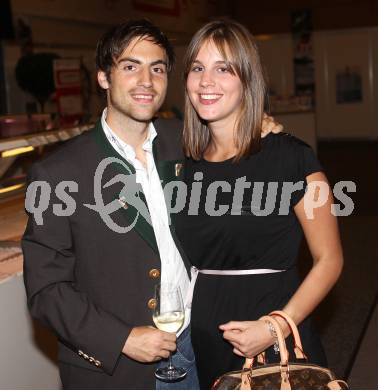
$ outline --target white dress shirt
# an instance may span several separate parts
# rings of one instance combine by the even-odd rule
[[[149,124],[148,135],[142,147],[146,154],[147,168],[136,158],[136,154],[134,148],[126,143],[115,134],[108,125],[106,121],[107,109],[105,108],[102,115],[101,121],[102,127],[107,138],[117,153],[128,161],[136,169],[136,180],[142,187],[150,213],[152,225],[156,239],[161,261],[161,283],[167,282],[178,285],[181,290],[182,297],[185,303],[189,287],[189,278],[182,259],[173,240],[169,226],[168,214],[163,190],[158,173],[156,168],[152,150],[153,141],[157,134],[152,122]],[[177,335],[181,334],[187,327],[190,321],[190,308],[186,308],[184,326],[178,331]]]

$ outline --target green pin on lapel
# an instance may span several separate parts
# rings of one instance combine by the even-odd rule
[[[128,209],[128,204],[126,202],[126,198],[123,196],[121,196],[118,200],[118,201],[124,209]]]
[[[176,163],[175,166],[175,175],[177,178],[180,174],[181,170],[183,166],[183,164],[181,163]]]

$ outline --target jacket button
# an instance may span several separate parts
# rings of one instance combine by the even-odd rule
[[[153,298],[149,300],[147,305],[149,305],[147,306],[151,309],[155,309],[157,304],[156,299]]]
[[[149,272],[149,277],[153,279],[156,279],[160,277],[160,271],[157,269],[151,269]]]

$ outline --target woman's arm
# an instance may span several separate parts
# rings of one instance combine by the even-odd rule
[[[324,298],[336,282],[341,272],[343,264],[343,257],[336,217],[332,215],[331,208],[333,197],[324,173],[318,172],[307,176],[307,182],[310,186],[320,182],[329,192],[327,201],[320,207],[313,209],[313,214],[309,208],[317,198],[319,193],[308,190],[305,195],[294,208],[297,217],[303,229],[313,260],[313,267],[283,310],[298,324],[303,321],[317,306]],[[265,323],[261,321],[255,321],[237,322],[233,321],[219,327],[224,331],[224,338],[233,344],[235,354],[251,357],[256,355],[274,343],[274,339]],[[283,319],[277,318],[285,334],[290,334],[287,325]]]
[[[313,198],[314,193],[308,190],[304,197],[294,208],[295,212],[304,232],[305,237],[313,259],[313,264],[312,268],[296,292],[284,308],[283,310],[298,324],[312,312],[324,298],[336,282],[341,272],[343,265],[343,257],[336,217],[331,214],[331,207],[333,200],[332,192],[330,188],[327,201],[323,206],[314,209],[312,219],[307,216],[312,212],[308,208],[312,201],[309,197]],[[317,181],[329,187],[326,177],[323,173],[318,172],[307,177],[307,183],[310,185],[315,185]]]

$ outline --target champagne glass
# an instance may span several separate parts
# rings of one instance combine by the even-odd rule
[[[166,284],[160,284],[155,287],[155,293],[156,305],[153,314],[153,320],[157,328],[166,332],[176,333],[183,325],[184,321],[184,307],[180,288],[174,285],[168,283]],[[176,381],[185,377],[187,373],[183,368],[173,366],[171,354],[170,353],[168,366],[157,369],[155,373],[156,378],[166,382],[171,382]]]

